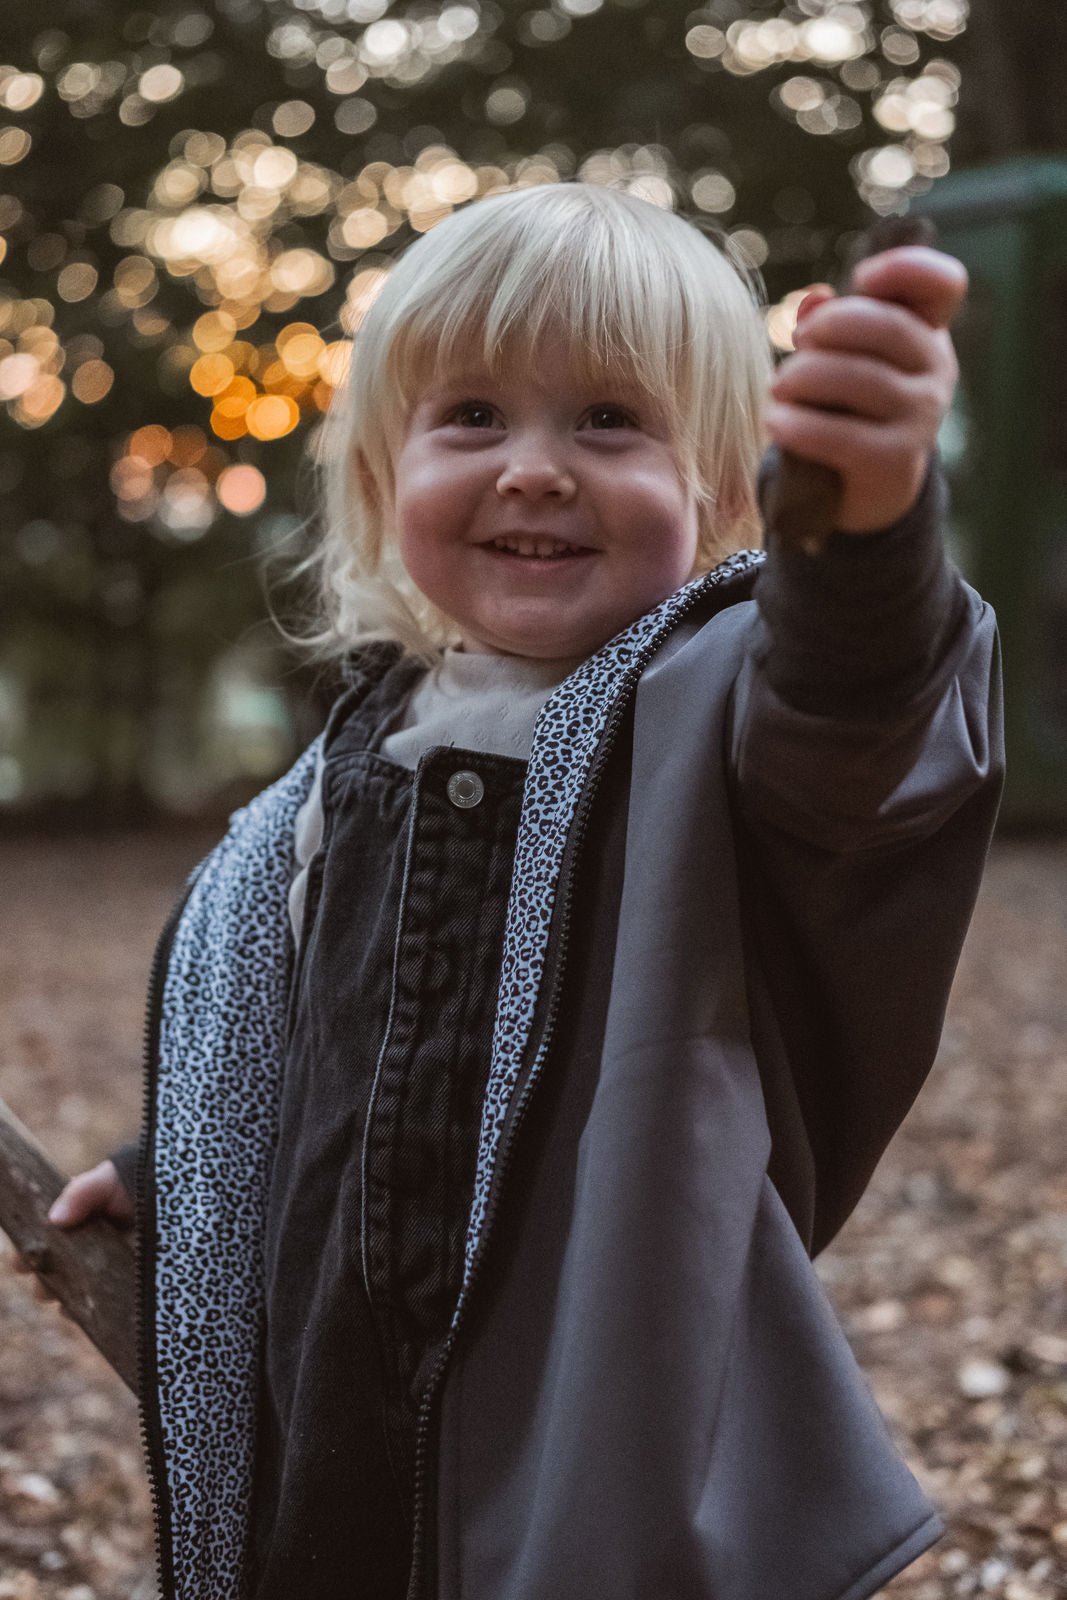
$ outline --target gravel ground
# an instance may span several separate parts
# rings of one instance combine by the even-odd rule
[[[1067,1164],[1067,841],[997,843],[957,980],[939,1059],[930,1081],[857,1212],[818,1267],[859,1359],[914,1470],[947,1517],[948,1535],[883,1592],[903,1600],[941,1600],[968,1594],[1015,1600],[1063,1600],[1067,1595]],[[155,935],[187,870],[209,842],[199,835],[0,842],[7,936],[0,958],[0,1094],[70,1173],[94,1163],[136,1128],[140,1115],[143,994]],[[0,1264],[0,1600],[152,1600],[155,1590],[150,1516],[135,1402],[87,1342]]]

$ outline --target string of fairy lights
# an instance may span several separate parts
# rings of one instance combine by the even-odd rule
[[[106,342],[115,328],[157,352],[158,383],[172,393],[187,385],[204,403],[203,423],[170,429],[150,422],[123,440],[110,475],[119,515],[180,540],[201,537],[221,508],[242,516],[257,511],[267,495],[263,473],[228,450],[239,440],[276,441],[322,416],[348,367],[352,336],[389,268],[388,244],[402,228],[425,232],[466,201],[504,189],[572,177],[624,185],[657,205],[689,207],[721,220],[741,255],[758,268],[769,253],[765,235],[736,215],[738,196],[730,175],[710,165],[679,179],[669,151],[653,144],[577,154],[560,144],[499,165],[469,163],[447,144],[428,144],[407,166],[371,159],[352,177],[300,156],[285,142],[306,135],[324,111],[297,95],[275,106],[268,129],[246,129],[230,140],[209,129],[186,129],[172,141],[168,160],[139,197],[109,181],[83,196],[78,220],[88,229],[104,228],[122,254],[105,285],[94,260],[59,233],[37,233],[26,247],[31,268],[54,276],[54,295],[23,297],[0,279],[0,403],[20,428],[38,429],[64,406],[92,407],[107,397],[116,381]],[[855,155],[851,170],[857,190],[874,211],[890,212],[946,172],[960,75],[952,62],[923,60],[918,37],[948,42],[967,25],[967,0],[891,0],[892,22],[876,28],[872,0],[792,0],[776,17],[722,22],[713,10],[691,13],[683,43],[698,68],[743,77],[777,69],[771,104],[814,138],[861,126],[865,95],[886,142]],[[282,62],[319,71],[336,128],[354,138],[370,132],[378,116],[367,85],[411,86],[459,56],[479,53],[493,66],[494,9],[458,2],[418,16],[392,14],[387,0],[267,0],[276,17],[267,47]],[[111,107],[129,128],[142,125],[206,73],[207,55],[152,63],[66,61],[53,30],[38,41],[34,66],[0,65],[0,176],[33,156],[33,136],[18,120],[46,94],[55,94],[77,118]],[[604,0],[555,0],[524,15],[519,27],[531,41],[555,42]],[[485,92],[486,122],[504,129],[524,116],[530,91],[518,77],[504,76]],[[162,278],[189,281],[204,310],[188,328],[177,328],[156,305]],[[195,52],[213,31],[209,15],[192,10],[157,24],[157,40]],[[332,288],[355,262],[333,338],[314,326],[310,304]],[[92,298],[102,332],[60,337],[56,309]],[[767,311],[768,333],[778,349],[789,349],[799,295],[791,295]],[[0,265],[23,209],[16,195],[0,193]],[[286,224],[318,217],[323,245],[281,243]],[[277,331],[256,333],[265,314]]]

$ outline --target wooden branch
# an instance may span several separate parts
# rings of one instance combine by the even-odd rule
[[[47,1221],[47,1212],[67,1181],[35,1139],[0,1099],[0,1226],[42,1281],[132,1391],[137,1394],[136,1316],[136,1266],[132,1236],[107,1219],[96,1218],[65,1231]]]

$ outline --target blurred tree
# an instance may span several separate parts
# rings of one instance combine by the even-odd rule
[[[1021,154],[1062,153],[1067,149],[1067,97],[1063,92],[1063,70],[1067,55],[1067,6],[1049,0],[970,0],[970,23],[959,43],[959,59],[963,71],[959,131],[954,150],[957,159],[968,163],[1001,159]]]
[[[890,212],[946,170],[959,73],[942,52],[965,26],[966,0],[672,0],[554,0],[544,5],[477,0],[168,0],[142,11],[121,0],[45,0],[0,18],[0,301],[0,804],[64,793],[101,816],[129,815],[149,798],[181,798],[181,773],[203,773],[210,742],[201,723],[218,661],[235,639],[267,640],[255,555],[299,523],[298,464],[348,360],[350,338],[395,250],[469,199],[510,185],[571,178],[624,184],[658,204],[679,206],[729,233],[732,249],[764,273],[772,296],[834,269],[839,235],[863,222],[864,204]],[[256,783],[286,752],[276,738],[251,738],[247,780]],[[214,740],[215,776],[240,777],[243,757]],[[771,312],[771,336],[788,345],[790,303]]]

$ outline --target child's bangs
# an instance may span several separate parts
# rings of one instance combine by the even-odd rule
[[[430,274],[394,332],[388,361],[403,411],[409,408],[421,388],[449,373],[479,368],[496,377],[520,371],[537,374],[539,357],[547,342],[558,341],[569,351],[575,376],[586,385],[610,384],[613,394],[651,397],[659,410],[676,422],[688,410],[691,344],[686,288],[671,259],[645,231],[618,229],[618,216],[590,215],[589,209],[569,207],[558,228],[520,229],[512,212],[504,238],[470,240],[479,247],[454,253],[442,274]]]

